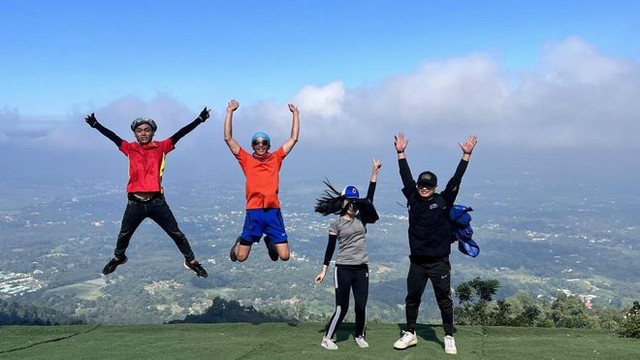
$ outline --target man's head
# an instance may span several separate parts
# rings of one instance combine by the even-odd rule
[[[435,193],[435,190],[437,186],[437,178],[435,174],[429,171],[426,171],[421,173],[418,177],[416,181],[416,187],[420,196],[428,199],[432,197]]]
[[[270,148],[270,137],[266,133],[262,132],[258,132],[253,135],[251,140],[252,148],[256,154],[261,155],[265,154]]]
[[[157,126],[154,120],[149,118],[137,118],[131,123],[131,128],[135,135],[136,139],[139,144],[147,144],[151,142],[155,133]]]

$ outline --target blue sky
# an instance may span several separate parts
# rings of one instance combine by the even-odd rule
[[[160,92],[168,93],[195,110],[205,103],[213,107],[224,106],[228,98],[235,97],[247,104],[270,98],[285,102],[306,84],[321,85],[341,79],[348,88],[377,82],[391,75],[409,72],[423,62],[461,57],[476,53],[488,53],[508,68],[522,69],[534,66],[544,45],[576,36],[612,56],[640,60],[640,50],[634,38],[640,31],[640,4],[635,1],[317,1],[52,1],[7,0],[0,4],[1,55],[0,65],[3,82],[0,95],[3,108],[16,109],[22,114],[58,116],[95,106],[103,106],[121,96],[133,95],[149,98]]]
[[[374,144],[387,143],[397,131],[406,132],[416,150],[439,145],[453,151],[469,133],[478,133],[481,146],[495,148],[497,153],[508,151],[621,151],[624,155],[639,148],[634,136],[640,135],[640,41],[640,1],[130,1],[54,1],[8,0],[0,2],[0,145],[17,148],[31,144],[53,149],[110,149],[109,144],[88,144],[86,136],[94,136],[80,119],[93,110],[101,121],[122,136],[128,137],[127,126],[135,116],[152,116],[161,124],[158,136],[167,136],[196,115],[204,105],[213,109],[213,118],[194,134],[194,142],[221,135],[221,119],[229,99],[235,98],[242,104],[236,115],[236,134],[245,138],[254,131],[265,130],[285,141],[291,121],[285,103],[294,101],[302,111],[302,143],[307,142],[306,152],[326,147],[340,151],[354,147],[377,150]]]

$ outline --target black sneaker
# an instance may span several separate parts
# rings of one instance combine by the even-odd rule
[[[241,239],[241,237],[238,237],[235,242],[230,251],[230,255],[229,256],[231,261],[234,262],[238,261],[235,251],[236,246],[240,243]]]
[[[197,276],[202,278],[206,278],[208,275],[207,271],[203,268],[199,262],[194,260],[195,261],[191,262],[185,261],[184,266],[186,268],[195,272]]]
[[[275,246],[269,237],[265,236],[264,241],[266,246],[268,250],[268,254],[271,260],[273,261],[277,261],[279,257]]]
[[[105,266],[102,271],[102,275],[107,275],[113,273],[119,265],[125,264],[128,260],[126,256],[122,255],[121,257],[117,259],[116,257],[112,258]]]

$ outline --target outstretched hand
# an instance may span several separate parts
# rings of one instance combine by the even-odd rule
[[[458,143],[461,148],[463,152],[463,154],[467,154],[470,155],[475,147],[477,143],[477,136],[475,135],[470,135],[467,139],[465,143]]]
[[[231,99],[233,100],[230,100],[227,107],[227,111],[232,111],[232,112],[238,109],[240,105],[235,99]]]
[[[381,169],[382,163],[379,159],[375,159],[375,157],[372,161],[373,164],[372,175],[377,175]]]
[[[201,112],[198,117],[199,118],[201,122],[205,122],[210,116],[210,109],[209,109],[205,106],[203,110]]]
[[[293,114],[299,113],[299,110],[296,106],[296,105],[289,103],[288,106],[289,110],[293,113],[295,113]]]
[[[394,144],[397,152],[400,153],[404,152],[407,146],[409,141],[405,137],[403,133],[398,133],[398,135],[394,136]]]
[[[92,127],[95,127],[98,121],[97,120],[94,113],[91,113],[84,118],[87,123],[88,124]]]

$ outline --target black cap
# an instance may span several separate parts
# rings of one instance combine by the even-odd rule
[[[426,186],[430,187],[437,186],[437,178],[435,174],[429,171],[424,171],[426,172],[423,172],[418,176],[417,183],[418,186]]]

